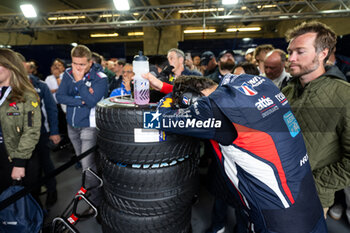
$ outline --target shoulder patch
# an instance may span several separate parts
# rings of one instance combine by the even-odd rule
[[[107,75],[106,74],[102,72],[98,72],[97,75],[98,77],[103,78],[107,78]]]
[[[31,104],[35,109],[38,105],[38,102],[33,102],[32,100]]]

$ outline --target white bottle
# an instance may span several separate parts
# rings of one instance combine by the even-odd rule
[[[140,50],[139,55],[134,56],[133,65],[133,72],[135,73],[134,80],[134,99],[136,104],[141,105],[145,105],[149,103],[150,99],[149,85],[149,81],[146,79],[142,78],[141,74],[145,74],[149,72],[149,64],[148,59],[147,57],[142,55],[142,50],[141,52]]]

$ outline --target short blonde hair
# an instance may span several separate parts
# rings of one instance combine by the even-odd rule
[[[81,58],[86,57],[88,61],[90,61],[92,57],[92,53],[88,47],[84,45],[78,45],[72,49],[71,52],[71,57],[77,57]]]

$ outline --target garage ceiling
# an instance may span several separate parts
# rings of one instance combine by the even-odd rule
[[[199,25],[217,25],[225,23],[245,23],[271,21],[293,20],[300,19],[311,19],[339,17],[350,17],[350,1],[346,0],[319,0],[297,1],[264,1],[242,0],[236,5],[227,6],[223,7],[220,1],[189,1],[177,0],[173,1],[163,0],[141,0],[129,1],[131,6],[131,10],[127,12],[119,12],[115,10],[111,0],[40,0],[32,1],[39,13],[38,17],[34,19],[26,19],[20,12],[19,8],[20,0],[1,0],[0,7],[0,32],[11,32],[27,30],[45,31],[48,30],[70,30],[105,29],[128,28],[150,26],[185,25],[192,26]],[[209,9],[215,8],[220,10],[205,13],[201,12],[195,12],[179,13],[180,10],[188,10]]]
[[[46,12],[50,12],[67,10],[90,9],[96,9],[100,8],[107,9],[114,9],[113,0],[30,0],[26,1],[18,0],[0,0],[0,14],[5,13],[21,13],[19,6],[21,2],[31,3],[36,6],[36,8],[42,12],[42,13]],[[177,0],[172,1],[168,0],[130,0],[129,3],[131,7],[138,7],[156,5],[164,5],[175,4],[190,3],[199,2],[201,1]]]
[[[129,0],[131,10],[126,12],[119,12],[114,9],[113,0],[0,0],[0,39],[6,44],[31,44],[34,38],[34,43],[51,43],[55,41],[62,43],[59,39],[78,40],[87,43],[92,42],[129,41],[143,41],[143,36],[127,36],[129,32],[137,32],[142,31],[144,27],[154,27],[158,29],[164,26],[182,25],[182,29],[207,28],[216,28],[216,33],[208,34],[187,34],[182,38],[189,39],[248,37],[257,37],[270,38],[283,36],[283,30],[303,20],[318,19],[331,25],[337,25],[337,34],[342,35],[350,34],[350,30],[345,23],[350,17],[350,0],[309,0],[305,1],[297,0],[276,0],[272,1],[262,0],[239,0],[239,4],[228,6],[222,6],[221,1],[209,0]],[[19,6],[23,1],[32,3],[36,8],[39,17],[33,19],[26,19],[21,12]],[[262,27],[261,32],[250,32],[230,33],[226,32],[227,27],[248,27],[246,26]],[[89,38],[90,33],[110,33],[118,32],[118,38]],[[209,12],[196,12],[178,13],[182,10],[202,10],[205,9],[217,9]],[[30,35],[31,39],[17,39],[19,35]],[[36,38],[48,38],[40,41]],[[54,37],[48,35],[55,35]]]

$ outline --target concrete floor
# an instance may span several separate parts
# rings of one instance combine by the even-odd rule
[[[60,216],[69,203],[73,198],[75,194],[79,189],[81,184],[81,170],[77,169],[73,166],[57,176],[58,202],[48,211],[48,215],[45,220],[45,225],[49,225],[54,217]],[[210,217],[212,206],[214,201],[213,196],[209,194],[207,190],[203,187],[201,187],[199,198],[199,202],[194,205],[192,209],[192,227],[193,233],[204,233],[210,224]],[[329,229],[329,233],[350,233],[350,225],[344,217],[340,220],[336,221],[330,218],[327,219],[327,224]],[[98,233],[102,232],[102,228],[97,222],[95,218],[91,218],[77,223],[76,228],[82,233]],[[72,150],[66,149],[60,151],[51,153],[52,158],[56,167],[58,167],[67,162],[68,162],[73,155]],[[233,208],[228,208],[228,224],[226,227],[225,233],[234,233],[235,218]],[[42,197],[43,203],[46,197],[44,194]]]

